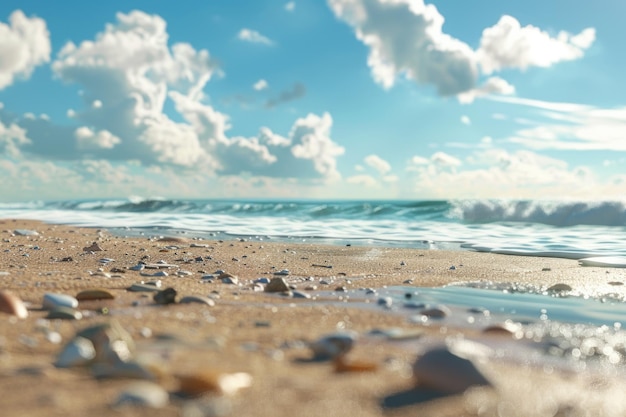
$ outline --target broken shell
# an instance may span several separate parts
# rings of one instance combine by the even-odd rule
[[[92,245],[83,248],[83,251],[86,252],[102,251],[103,249],[99,246],[97,242],[93,242]]]
[[[21,299],[16,295],[10,291],[6,290],[0,292],[0,311],[16,316],[21,319],[28,317],[28,311],[25,305]]]
[[[250,387],[253,378],[247,373],[224,373],[217,371],[202,371],[197,373],[177,376],[180,386],[180,391],[186,395],[197,396],[210,392],[229,395],[233,394],[243,388]]]
[[[197,295],[189,295],[191,296],[186,296],[182,298],[179,302],[180,304],[193,303],[198,303],[205,304],[210,306],[214,306],[216,302],[212,299],[208,297]]]
[[[446,347],[438,347],[426,352],[417,359],[413,366],[413,373],[416,380],[417,387],[431,389],[448,394],[459,394],[473,386],[490,386],[492,385],[470,360],[458,356],[452,352]]]

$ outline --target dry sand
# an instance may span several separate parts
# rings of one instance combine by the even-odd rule
[[[471,389],[463,395],[441,396],[427,390],[415,390],[411,369],[424,340],[474,336],[468,330],[434,326],[421,328],[398,315],[385,313],[379,308],[364,309],[350,304],[295,299],[251,290],[251,281],[260,277],[272,277],[273,272],[285,268],[291,272],[286,280],[300,290],[315,283],[319,289],[379,287],[396,285],[435,286],[462,281],[524,282],[547,286],[562,282],[588,294],[616,289],[607,283],[626,280],[623,270],[580,267],[575,260],[521,257],[469,252],[229,241],[161,241],[153,239],[116,237],[102,230],[53,225],[32,221],[0,220],[0,273],[0,290],[10,290],[30,304],[30,317],[21,320],[0,312],[0,416],[180,416],[185,402],[174,397],[165,408],[109,407],[129,383],[128,379],[94,379],[86,368],[57,369],[53,364],[59,352],[78,330],[115,317],[137,342],[140,351],[157,353],[155,361],[161,372],[160,384],[172,393],[178,389],[173,375],[189,373],[202,369],[250,373],[253,385],[224,400],[233,416],[356,416],[563,415],[625,415],[624,383],[612,370],[572,373],[534,367],[522,361],[492,361],[479,365],[497,389]],[[346,328],[364,334],[373,328],[423,329],[424,337],[402,343],[368,340],[358,343],[350,356],[352,360],[366,360],[377,364],[377,371],[364,373],[336,373],[331,362],[306,362],[312,355],[303,343]],[[162,259],[194,274],[186,277],[171,276],[159,278],[165,287],[174,287],[180,295],[218,295],[215,307],[197,304],[156,306],[149,295],[125,290],[133,283],[148,279],[131,270],[109,278],[95,274],[100,267],[104,272],[131,267],[148,254],[151,263]],[[39,309],[46,291],[75,296],[81,290],[95,287],[108,289],[117,297],[113,300],[80,302],[86,317],[79,321],[43,320],[47,313]],[[221,269],[238,277],[241,285],[201,282],[201,276]],[[15,229],[37,230],[40,236],[15,236]],[[47,340],[46,333],[57,332],[63,337],[59,344]],[[104,251],[91,253],[82,250],[96,241]],[[108,316],[95,313],[104,306],[113,313]],[[190,243],[208,243],[208,248],[191,248]],[[115,260],[103,267],[99,260],[107,257]],[[326,286],[318,284],[322,277],[333,284]],[[195,263],[197,256],[212,258]],[[312,265],[333,265],[329,269]]]

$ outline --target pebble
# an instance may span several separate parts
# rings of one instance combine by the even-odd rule
[[[119,395],[113,404],[113,407],[117,407],[129,405],[134,406],[140,406],[154,408],[163,408],[169,403],[169,395],[167,391],[159,385],[155,383],[144,381],[140,382],[136,382],[126,387]]]
[[[163,261],[159,261],[159,262],[151,264],[146,264],[145,263],[144,268],[149,269],[161,269],[174,268],[178,268],[178,265],[173,264],[169,264]]]
[[[562,283],[558,283],[551,286],[547,289],[548,291],[557,292],[562,292],[571,291],[572,289],[572,287],[566,284]]]
[[[389,308],[391,307],[393,303],[393,299],[390,297],[382,297],[377,300],[377,304],[384,307]]]
[[[28,317],[29,313],[23,301],[17,295],[12,292],[7,290],[2,290],[4,291],[0,291],[0,311],[17,317],[21,319]]]
[[[133,292],[155,292],[159,291],[159,287],[155,285],[152,285],[140,283],[134,283],[126,290]]]
[[[91,341],[94,345],[96,352],[95,361],[106,365],[131,360],[135,347],[134,341],[131,336],[121,325],[118,321],[113,319],[106,323],[99,324],[85,328],[76,334],[77,337],[83,337]]]
[[[86,365],[96,357],[96,350],[91,340],[81,337],[75,337],[67,344],[59,354],[55,363],[55,366],[61,368],[67,368],[77,366],[82,366]]]
[[[510,320],[507,320],[501,323],[496,323],[489,326],[483,329],[483,333],[492,335],[496,335],[513,336],[522,329],[521,323],[517,323]]]
[[[34,230],[22,229],[16,229],[12,232],[17,236],[39,236],[39,234],[38,232]]]
[[[191,396],[199,396],[209,393],[213,393],[231,395],[243,388],[249,387],[252,382],[252,377],[246,373],[224,373],[216,371],[208,370],[189,374],[177,376],[181,393]]]
[[[94,364],[91,368],[92,374],[95,378],[101,379],[110,378],[130,378],[137,379],[156,380],[156,375],[152,370],[145,366],[134,361],[127,360],[123,361],[117,360],[117,361],[110,363],[99,362]]]
[[[141,271],[145,268],[145,264],[141,263],[138,264],[129,268],[129,270],[137,271]]]
[[[297,298],[310,299],[311,297],[311,295],[307,293],[299,291],[293,291],[292,294],[293,298]]]
[[[286,292],[290,290],[288,285],[284,279],[282,278],[273,278],[266,286],[265,288],[265,292]]]
[[[83,248],[84,253],[85,252],[89,252],[102,251],[104,250],[99,246],[97,242],[93,242],[92,245]]]
[[[233,276],[230,276],[226,277],[222,277],[221,279],[222,283],[226,284],[237,285],[238,285],[239,281],[237,277]]]
[[[254,283],[263,284],[267,284],[271,281],[269,279],[265,277],[262,277],[255,280]]]
[[[215,305],[215,301],[211,298],[199,295],[192,295],[188,296],[185,296],[178,302],[182,304],[195,303],[205,304],[209,306],[213,306]]]
[[[74,308],[78,307],[78,300],[71,296],[65,294],[51,293],[45,293],[43,299],[43,309],[53,309],[59,307]]]
[[[178,270],[175,275],[180,277],[184,277],[193,275],[194,274],[190,271],[182,270]]]
[[[83,318],[83,314],[79,311],[72,308],[62,306],[58,306],[50,310],[46,318],[49,319],[75,320],[80,320]]]
[[[314,342],[309,344],[309,347],[312,351],[314,355],[314,359],[322,360],[323,359],[332,359],[343,355],[349,352],[354,345],[357,339],[357,335],[355,332],[348,331],[344,332],[340,332],[324,336]]]
[[[291,272],[287,269],[282,269],[282,270],[274,272],[274,275],[285,276],[289,275],[290,273]]]
[[[417,387],[430,389],[449,394],[459,394],[473,386],[490,386],[492,385],[470,360],[461,357],[452,352],[448,347],[443,346],[441,347],[436,347],[419,356],[413,366],[413,373]]]
[[[447,307],[442,305],[424,309],[420,311],[420,314],[427,317],[431,318],[435,318],[437,319],[446,317],[451,315],[451,310]]]
[[[82,291],[77,294],[76,298],[78,301],[95,300],[109,299],[113,299],[116,297],[112,293],[105,289],[99,288],[94,288],[92,289],[87,289]]]
[[[154,294],[153,298],[156,303],[162,305],[172,304],[176,303],[177,291],[173,288],[169,287]]]
[[[165,271],[158,271],[158,272],[150,274],[148,273],[140,273],[141,276],[150,277],[166,277],[170,275]]]

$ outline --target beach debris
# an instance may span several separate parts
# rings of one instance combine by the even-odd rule
[[[269,279],[265,277],[262,277],[257,279],[253,282],[256,284],[267,284],[271,281]]]
[[[75,337],[82,337],[88,339],[93,343],[96,353],[93,361],[107,364],[111,364],[121,362],[126,362],[131,359],[135,349],[135,345],[131,336],[121,325],[118,321],[113,319],[108,322],[88,327],[78,332]]]
[[[274,275],[281,276],[288,276],[290,273],[291,272],[287,269],[282,269],[282,270],[274,272]]]
[[[49,310],[54,309],[59,307],[74,308],[78,307],[78,300],[71,296],[65,294],[53,293],[45,293],[43,299],[43,308]]]
[[[154,294],[153,298],[155,303],[163,305],[172,304],[176,303],[177,292],[174,288],[168,287]]]
[[[15,236],[39,236],[39,234],[38,232],[34,230],[24,229],[16,229],[12,231]]]
[[[454,353],[447,346],[439,346],[431,349],[418,357],[413,366],[413,373],[417,387],[435,390],[447,394],[459,394],[473,386],[492,386],[490,382],[476,367],[473,362]]]
[[[290,290],[289,286],[283,278],[274,278],[266,285],[265,290],[265,292],[271,292],[269,293],[278,292],[286,292]]]
[[[127,269],[134,271],[141,271],[145,268],[145,264],[143,263],[138,263],[137,265],[130,267]]]
[[[228,274],[221,274],[218,278],[225,284],[238,285],[239,281],[238,277]]]
[[[154,408],[161,408],[167,405],[169,401],[169,395],[167,391],[159,385],[155,383],[146,381],[142,381],[133,383],[125,388],[119,395],[112,405],[113,407],[128,406],[140,406]]]
[[[383,307],[387,308],[391,308],[391,307],[393,303],[393,299],[390,297],[382,297],[377,300],[377,304]]]
[[[208,393],[212,393],[224,395],[232,395],[244,388],[250,387],[252,382],[252,377],[247,373],[240,372],[234,373],[228,373],[212,370],[206,370],[193,373],[176,376],[179,382],[179,389],[181,393],[190,396],[200,396]]]
[[[211,298],[199,295],[190,295],[184,297],[180,299],[179,303],[182,304],[196,303],[205,304],[209,306],[213,306],[215,305],[215,301]]]
[[[166,277],[170,275],[165,271],[158,271],[158,272],[150,274],[148,273],[140,273],[141,276],[150,277]]]
[[[309,347],[312,351],[315,360],[326,360],[333,359],[346,354],[352,349],[358,337],[357,333],[350,331],[344,331],[331,334],[322,337],[316,341],[309,344]]]
[[[163,269],[174,268],[178,268],[179,266],[175,264],[170,264],[164,261],[157,261],[159,262],[148,264],[144,264],[144,268],[147,269]]]
[[[108,299],[114,299],[115,297],[111,292],[105,289],[99,288],[92,288],[81,291],[76,295],[76,299],[79,301],[97,300]]]
[[[102,246],[101,248],[97,242],[93,242],[92,245],[83,248],[84,253],[85,252],[90,252],[103,251]]]
[[[185,277],[193,275],[193,272],[185,270],[180,270],[176,272],[175,275],[181,277]]]
[[[314,264],[310,265],[313,267],[317,267],[331,269],[334,267],[332,265],[318,264]]]
[[[28,311],[23,301],[17,295],[10,291],[6,290],[2,290],[0,293],[0,311],[17,317],[21,319],[28,317]]]
[[[96,351],[92,341],[83,337],[75,337],[68,343],[67,343],[57,357],[55,364],[56,367],[61,368],[67,368],[87,365],[91,361],[96,357]]]
[[[307,293],[300,291],[293,291],[292,294],[293,298],[311,299],[311,295]]]
[[[83,318],[83,314],[79,311],[75,310],[75,309],[63,306],[58,306],[49,310],[49,312],[46,317],[48,319],[76,320],[80,320]]]

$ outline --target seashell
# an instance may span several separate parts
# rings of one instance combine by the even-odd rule
[[[76,320],[80,320],[83,318],[83,314],[79,311],[72,308],[60,306],[51,309],[46,317],[48,319]]]
[[[266,285],[265,290],[265,292],[285,292],[290,290],[288,285],[284,279],[282,278],[274,278]]]
[[[413,372],[416,382],[416,387],[431,389],[448,394],[459,394],[473,386],[489,386],[493,385],[487,379],[475,366],[470,360],[458,356],[452,352],[446,347],[436,347],[420,356],[413,365]]]
[[[45,293],[43,299],[43,309],[53,309],[59,307],[75,308],[78,307],[78,300],[71,296],[63,294],[53,293]]]
[[[104,250],[99,246],[97,242],[93,242],[92,245],[83,248],[84,253],[85,252],[89,252],[102,251]]]
[[[177,376],[180,386],[180,392],[187,395],[194,396],[199,396],[208,393],[214,393],[231,395],[243,388],[250,387],[253,378],[247,373],[226,373],[208,370],[190,374]]]
[[[129,266],[129,270],[138,271],[140,271],[144,269],[145,268],[145,264],[139,263],[137,265],[130,267]]]
[[[76,297],[78,301],[96,300],[109,299],[115,299],[114,295],[106,289],[96,288],[84,290],[78,293]]]
[[[96,355],[96,352],[93,343],[88,339],[81,337],[76,337],[67,344],[59,354],[55,363],[55,366],[61,368],[66,368],[86,365],[94,359]]]
[[[191,296],[186,296],[181,299],[180,299],[179,303],[183,304],[192,303],[198,303],[205,304],[209,306],[214,306],[216,302],[212,299],[208,297],[197,295],[189,295]]]
[[[13,234],[17,236],[38,236],[39,234],[38,232],[34,230],[22,229],[15,229],[14,231],[13,229]]]
[[[286,276],[290,274],[290,271],[288,269],[284,269],[276,272],[274,272],[274,275],[282,276]]]
[[[375,362],[363,361],[349,360],[344,357],[346,356],[339,356],[334,362],[334,366],[335,372],[339,373],[358,372],[372,372],[378,370],[378,366]]]
[[[155,303],[163,305],[176,303],[175,299],[177,295],[177,291],[173,288],[169,287],[165,289],[158,292],[154,294],[153,298]]]
[[[16,295],[12,291],[4,290],[0,292],[0,311],[4,312],[8,314],[13,315],[21,319],[28,317],[28,311],[23,301]]]
[[[357,338],[357,333],[347,331],[328,335],[321,338],[314,342],[309,344],[309,346],[314,355],[314,359],[322,360],[335,358],[339,356],[344,355],[351,350]]]
[[[169,403],[169,395],[167,391],[157,384],[149,382],[143,381],[141,382],[136,382],[126,387],[119,395],[112,406],[117,407],[130,405],[131,406],[140,406],[152,408],[163,408]]]

